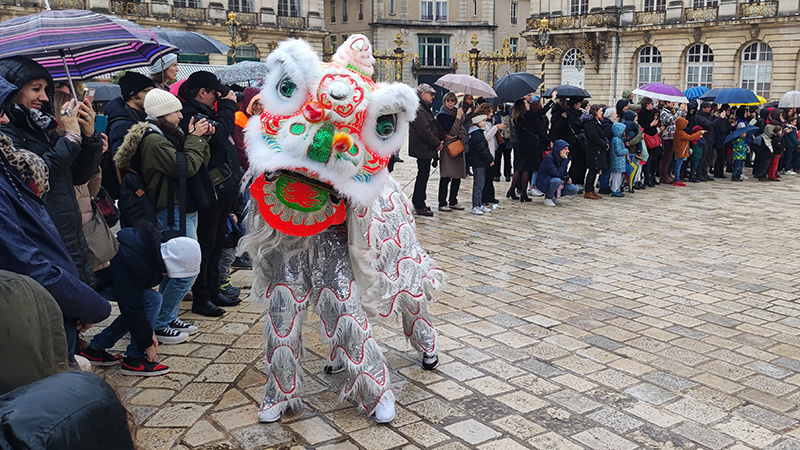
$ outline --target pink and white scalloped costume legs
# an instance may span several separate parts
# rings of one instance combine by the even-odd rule
[[[390,388],[389,371],[385,364],[381,350],[373,337],[371,328],[361,305],[360,293],[350,261],[347,238],[338,234],[335,229],[329,229],[316,235],[292,241],[266,256],[271,272],[271,279],[281,282],[268,285],[267,298],[270,308],[266,320],[265,333],[267,341],[266,356],[267,383],[262,411],[279,408],[275,413],[283,412],[290,404],[298,403],[304,374],[300,363],[304,350],[302,342],[301,328],[309,307],[321,317],[321,338],[331,346],[330,363],[342,363],[347,374],[342,396],[352,396],[371,415],[383,396],[394,398]]]

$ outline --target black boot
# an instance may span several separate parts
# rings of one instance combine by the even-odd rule
[[[226,311],[216,306],[209,300],[202,301],[194,298],[191,310],[193,313],[209,317],[217,317],[222,316]]]
[[[515,188],[513,186],[508,190],[507,194],[507,198],[509,198],[513,200],[518,200],[519,197],[517,196],[515,192]]]

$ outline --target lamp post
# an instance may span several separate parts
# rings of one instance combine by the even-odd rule
[[[541,75],[542,83],[540,89],[540,97],[543,97],[545,89],[545,71],[546,57],[561,53],[561,50],[550,45],[550,35],[549,20],[546,18],[541,18],[537,30],[538,37],[538,42],[534,51],[541,61]]]
[[[226,23],[231,42],[232,54],[232,63],[235,64],[236,62],[236,47],[238,42],[239,28],[239,23],[236,19],[237,15],[231,11],[228,15],[228,19]]]

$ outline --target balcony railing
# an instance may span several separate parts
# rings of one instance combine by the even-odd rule
[[[665,23],[666,19],[666,11],[657,11],[635,12],[635,25],[660,25]]]
[[[777,16],[778,10],[778,1],[774,1],[768,0],[769,1],[764,1],[749,3],[743,3],[739,4],[739,9],[738,13],[740,18],[750,18],[773,17]]]
[[[422,21],[447,21],[449,16],[445,15],[435,15],[437,16],[431,15],[422,15],[421,18]]]
[[[455,60],[454,58],[419,58],[415,63],[415,65],[418,64],[419,68],[424,69],[450,69],[454,68]]]
[[[716,21],[718,17],[718,6],[708,6],[710,7],[688,8],[684,8],[683,21],[686,22],[701,22]]]
[[[206,21],[206,9],[202,8],[180,7],[173,7],[173,17],[179,19],[183,20],[198,21]]]
[[[115,14],[119,14],[139,16],[144,17],[149,16],[149,4],[129,1],[112,0],[111,5],[111,12]]]
[[[618,26],[619,20],[619,13],[614,13],[605,12],[603,13],[593,13],[580,15],[551,17],[549,19],[549,27],[552,29],[565,29],[595,27],[614,27]],[[540,18],[528,18],[526,28],[528,30],[536,30],[539,26]]]
[[[77,9],[81,10],[86,9],[85,5],[84,0],[52,0],[49,2],[52,9]],[[14,4],[15,2],[11,0],[10,4]]]
[[[240,12],[236,12],[236,20],[242,25],[253,25],[251,26],[259,25],[259,20],[258,13]]]
[[[299,17],[277,16],[277,25],[280,27],[294,29],[306,29],[305,21],[305,17]]]

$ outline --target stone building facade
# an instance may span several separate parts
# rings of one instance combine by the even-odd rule
[[[620,3],[607,0],[542,0],[532,3],[524,34],[530,47],[539,46],[538,33],[541,18],[548,18],[552,45],[560,49],[562,53],[545,58],[546,80],[553,80],[549,85],[566,83],[581,85],[591,93],[595,101],[609,103],[619,98],[623,90],[654,81],[669,83],[682,89],[698,85],[713,87],[746,87],[769,99],[775,99],[800,85],[799,52],[800,36],[796,31],[800,21],[799,0],[769,0],[749,2],[734,0],[624,0]],[[529,58],[528,69],[535,73],[539,71],[540,60]]]
[[[329,45],[334,47],[344,41],[350,34],[361,33],[369,37],[375,50],[381,54],[394,54],[395,49],[401,49],[404,56],[401,79],[412,86],[422,82],[432,83],[442,75],[448,73],[468,73],[469,67],[467,56],[473,45],[484,54],[501,50],[505,39],[509,39],[509,47],[514,51],[525,52],[528,43],[521,36],[530,7],[530,0],[500,0],[494,1],[470,0],[324,0],[326,28],[330,30]],[[482,77],[489,77],[491,73],[485,72]],[[379,71],[382,63],[379,57]]]
[[[249,59],[264,60],[267,54],[281,41],[290,37],[304,38],[318,51],[322,52],[327,33],[324,29],[322,4],[318,1],[284,0],[228,0],[224,3],[206,0],[148,0],[138,1],[116,0],[49,0],[51,9],[86,9],[115,15],[132,21],[147,28],[161,27],[182,30],[198,31],[229,45],[233,44],[226,23],[230,13],[235,13],[239,28],[237,52],[237,60]],[[46,0],[0,0],[0,21],[43,11]],[[224,55],[207,55],[181,54],[178,61],[192,63],[227,64],[231,57]]]

